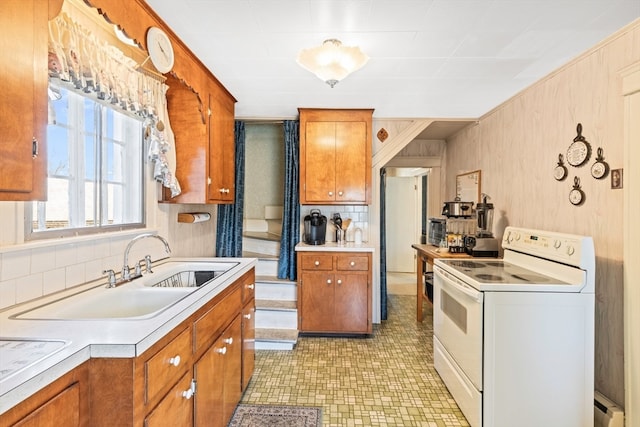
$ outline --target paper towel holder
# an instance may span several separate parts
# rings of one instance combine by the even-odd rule
[[[178,222],[183,223],[196,223],[209,221],[211,217],[210,213],[206,212],[194,212],[192,213],[178,213]]]

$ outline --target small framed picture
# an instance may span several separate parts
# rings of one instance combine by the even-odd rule
[[[612,170],[611,171],[611,188],[614,189],[622,189],[623,187],[623,169],[614,169]]]

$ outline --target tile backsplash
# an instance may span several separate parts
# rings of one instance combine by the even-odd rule
[[[122,267],[124,250],[131,239],[147,230],[137,230],[133,232],[124,232],[100,236],[64,239],[58,241],[34,242],[12,247],[0,247],[0,309],[5,308],[104,277],[103,270],[112,269],[118,273]],[[155,260],[166,257],[163,245],[156,239],[142,239],[133,246],[129,255],[129,263],[132,266],[147,253]]]
[[[304,217],[310,214],[311,209],[319,209],[322,215],[326,216],[328,221],[326,236],[326,241],[335,241],[335,228],[330,221],[334,213],[339,213],[342,219],[350,218],[352,222],[350,226],[347,230],[347,241],[355,241],[355,229],[359,227],[362,231],[363,241],[369,241],[369,206],[357,205],[301,205],[301,226],[300,231],[302,236],[304,232]],[[303,240],[301,236],[301,242]]]

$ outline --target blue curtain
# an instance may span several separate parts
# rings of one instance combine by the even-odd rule
[[[283,122],[284,128],[285,162],[283,221],[282,226],[281,244],[278,269],[278,278],[292,280],[296,280],[296,260],[295,247],[300,238],[300,217],[299,188],[299,121],[288,120]]]
[[[381,167],[380,174],[380,294],[381,316],[381,320],[387,320],[387,277],[386,254],[386,173],[386,169]]]
[[[242,257],[242,231],[244,198],[245,164],[245,123],[241,121],[235,121],[235,185],[234,204],[219,205],[217,212],[216,255],[220,257]]]

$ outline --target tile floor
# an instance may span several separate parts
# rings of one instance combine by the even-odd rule
[[[294,405],[323,407],[323,426],[418,426],[441,427],[469,425],[433,367],[431,310],[427,308],[425,321],[419,325],[415,320],[415,297],[408,295],[389,295],[389,318],[380,325],[374,325],[374,334],[369,338],[343,338],[301,337],[294,351],[258,351],[256,355],[256,368],[251,382],[242,399],[242,403]]]

